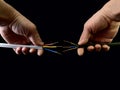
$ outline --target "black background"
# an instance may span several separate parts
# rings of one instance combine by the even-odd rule
[[[31,21],[36,24],[37,27],[41,37],[44,42],[47,43],[57,41],[67,40],[70,41],[77,43],[78,41],[83,28],[83,26],[87,19],[88,19],[105,4],[108,0],[77,0],[79,1],[71,0],[68,1],[64,0],[59,0],[61,1],[55,0],[48,0],[50,1],[44,0],[4,0],[7,2],[15,8]],[[98,72],[99,73],[103,71],[104,70],[104,74],[105,73],[109,71],[114,71],[113,67],[119,68],[119,53],[120,47],[112,47],[110,51],[108,52],[102,52],[98,53],[94,52],[92,53],[86,52],[83,56],[79,57],[76,52],[76,50],[66,53],[63,55],[58,55],[45,51],[44,55],[40,57],[35,55],[17,55],[10,49],[5,49],[1,48],[0,51],[0,61],[3,71],[15,70],[12,72],[18,72],[15,74],[17,74],[29,72],[29,74],[33,74],[38,75],[40,72],[43,76],[43,72],[47,72],[47,79],[58,74],[62,74],[63,78],[68,71],[70,75],[71,74],[76,74],[81,73],[81,70],[85,72],[90,70],[94,70],[94,72]],[[114,40],[115,41],[119,41],[120,37],[118,32],[118,34]],[[57,73],[54,75],[50,73],[54,73],[52,72]],[[91,71],[86,74],[91,74]],[[1,37],[1,42],[5,42],[3,41]],[[7,73],[10,75],[11,71]],[[24,76],[23,74],[21,75]]]

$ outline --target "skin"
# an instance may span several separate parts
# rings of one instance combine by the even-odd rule
[[[87,49],[92,52],[93,50],[97,51],[101,51],[101,49],[107,51],[111,48],[106,44],[112,42],[118,31],[120,23],[120,7],[119,9],[120,4],[120,0],[110,0],[109,2],[104,5],[102,9],[101,9],[96,13],[85,23],[84,28],[79,40],[78,44],[81,45],[85,44],[89,42],[93,42],[97,44],[94,46],[88,46]],[[44,44],[41,39],[37,31],[37,29],[35,25],[16,10],[8,4],[2,0],[0,0],[0,33],[2,37],[7,43],[18,44],[29,44],[42,46]],[[36,52],[36,50],[35,49],[31,49],[18,47],[18,48],[15,49],[16,54],[21,54],[21,53],[25,54],[32,53]],[[78,55],[80,55],[80,56],[84,54],[84,48],[80,48],[76,51],[78,51]],[[44,50],[37,50],[37,52],[38,55],[42,55],[43,51]],[[104,45],[101,45],[101,43],[104,43]]]
[[[109,1],[97,12],[85,23],[82,34],[81,35],[79,40],[78,45],[83,45],[90,42],[97,44],[95,46],[91,46],[93,45],[87,47],[87,50],[91,52],[93,51],[97,51],[98,52],[102,50],[107,51],[111,48],[107,45],[107,43],[111,43],[116,35],[119,29],[120,23],[120,7],[119,9],[120,4],[120,0],[111,0]],[[84,48],[78,48],[77,53],[78,51],[78,55],[80,55],[80,56],[84,54]],[[101,45],[102,44],[104,45]]]
[[[35,25],[29,20],[21,14],[11,6],[4,1],[5,0],[0,0],[0,33],[2,37],[7,43],[16,44],[28,44],[37,45],[41,46],[44,45],[44,44],[41,39],[37,31],[37,29]],[[32,49],[19,47],[13,50],[17,53],[15,54],[25,54],[25,55],[29,53],[33,53],[38,52],[36,53],[40,56],[41,54],[42,56],[43,50],[37,50],[30,48]]]

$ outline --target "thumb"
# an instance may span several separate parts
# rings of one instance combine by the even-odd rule
[[[84,29],[81,35],[79,40],[78,45],[83,45],[87,43],[89,39],[91,34],[90,33],[88,29],[84,28]]]
[[[35,29],[33,33],[30,34],[32,35],[29,35],[29,39],[32,43],[32,44],[36,45],[40,45],[40,46],[44,45],[44,43],[41,39],[40,36],[36,30]]]
[[[34,32],[35,33],[32,33],[29,37],[30,41],[35,45],[43,46],[44,45],[44,41],[43,43],[37,31],[36,29]],[[39,49],[38,51],[37,49],[37,55],[40,56],[43,54],[43,49]],[[33,51],[33,52],[35,51],[31,49],[30,53],[31,52]]]
[[[87,28],[85,26],[79,40],[78,45],[83,45],[87,43],[89,39],[91,34],[90,35],[90,30]],[[77,51],[79,56],[82,56],[84,53],[84,48],[78,48],[78,50]]]

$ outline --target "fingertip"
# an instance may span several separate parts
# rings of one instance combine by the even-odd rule
[[[90,53],[91,52],[95,49],[94,46],[88,46],[87,49]]]
[[[40,56],[42,55],[44,51],[40,49],[40,50],[37,51],[37,55]]]
[[[37,42],[36,41],[34,45],[41,46],[45,45],[44,44],[44,42],[40,41]]]
[[[22,53],[25,55],[29,53],[29,48],[23,47],[22,49]]]
[[[91,35],[88,28],[86,27],[85,26],[79,40],[78,45],[82,45],[87,43]]]
[[[31,48],[29,51],[29,53],[33,54],[34,53],[36,52],[36,49]]]
[[[96,44],[95,46],[95,50],[98,52],[102,51],[101,50],[101,45],[100,44]]]
[[[78,55],[81,56],[84,54],[84,48],[78,48],[77,51]]]
[[[30,41],[35,45],[40,45],[40,46],[44,45],[44,43],[41,39],[38,33],[36,32],[35,32],[30,36],[29,37]]]
[[[20,55],[22,52],[21,48],[22,49],[23,48],[19,47],[15,49],[16,54]]]
[[[83,41],[81,40],[79,40],[78,45],[81,45]]]
[[[109,51],[110,50],[110,46],[106,45],[102,45],[103,50],[105,51]]]
[[[78,43],[78,45],[83,45],[87,43],[88,41],[88,39],[80,39]]]

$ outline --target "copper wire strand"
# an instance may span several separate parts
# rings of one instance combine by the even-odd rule
[[[79,46],[78,45],[70,41],[64,40],[63,41],[65,42],[75,46]]]
[[[54,43],[45,44],[45,46],[48,46],[58,44],[60,42],[52,42]]]
[[[79,47],[74,47],[76,48],[72,48],[62,51],[63,53],[66,52],[77,49]]]

